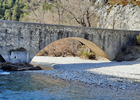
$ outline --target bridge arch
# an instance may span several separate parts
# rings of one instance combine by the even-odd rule
[[[87,46],[92,52],[94,52],[94,53],[96,56],[101,56],[101,57],[104,57],[104,58],[109,59],[109,57],[107,56],[107,54],[97,45],[96,44],[88,40],[85,39],[83,38],[78,38],[78,37],[69,37],[64,39],[73,39],[78,41]],[[47,52],[46,49],[48,45],[41,50],[36,54],[36,56],[44,54]],[[53,43],[49,44],[50,45],[53,44],[55,42],[60,41],[58,40],[53,42]],[[61,40],[61,39],[60,39]]]

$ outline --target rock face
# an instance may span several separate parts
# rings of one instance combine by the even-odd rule
[[[104,3],[105,5],[105,0],[96,0],[95,5],[102,6]]]
[[[97,27],[100,28],[118,29],[133,30],[140,30],[140,6],[131,4],[125,5],[127,6],[121,5],[119,5],[115,4],[117,5],[105,5],[98,7],[91,7],[94,12],[96,12],[96,16],[100,16],[98,18]]]
[[[115,59],[117,61],[133,61],[138,59],[139,57],[140,59],[140,47],[138,46],[129,46],[127,47],[121,50],[123,51],[119,52]]]
[[[39,66],[33,67],[33,65],[26,63],[19,63],[21,64],[15,63],[17,64],[9,63],[1,63],[0,65],[2,70],[16,71],[20,71],[31,70],[41,70],[41,66],[40,68]]]

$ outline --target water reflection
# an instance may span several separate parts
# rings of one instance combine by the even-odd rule
[[[106,89],[97,87],[93,87],[89,85],[84,85],[80,83],[74,82],[67,82],[58,78],[49,76],[49,75],[37,72],[10,72],[10,74],[8,75],[4,75],[0,76],[0,100],[92,100],[97,100],[101,99],[102,100],[128,100],[130,99],[131,100],[132,98],[137,100],[140,96],[136,91],[134,93],[133,91],[129,93],[130,92],[124,91],[115,91],[110,89]]]

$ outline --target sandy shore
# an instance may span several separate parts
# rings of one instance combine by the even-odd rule
[[[52,57],[36,56],[32,61],[33,64],[37,64],[47,66],[51,69],[54,69],[52,70],[47,70],[41,71],[41,72],[49,74],[53,76],[56,76],[62,79],[69,80],[84,82],[90,84],[92,84],[100,86],[105,86],[119,88],[119,89],[134,88],[134,89],[138,88],[138,87],[140,80],[140,63],[138,62],[113,62],[106,60],[98,60],[100,61],[92,60],[87,60],[81,59],[77,57]],[[138,85],[134,84],[132,83],[138,83]]]

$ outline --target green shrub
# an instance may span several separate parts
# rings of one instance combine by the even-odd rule
[[[82,54],[84,57],[88,57],[89,56],[88,52],[82,52]]]
[[[90,52],[89,53],[85,51],[81,53],[83,54],[82,55],[87,58],[89,58],[90,55],[94,55],[92,54],[94,53]]]
[[[84,48],[85,46],[86,45],[81,45],[80,48]]]

